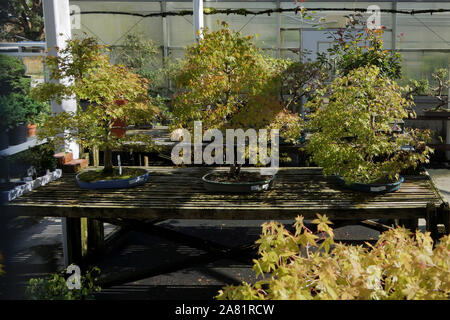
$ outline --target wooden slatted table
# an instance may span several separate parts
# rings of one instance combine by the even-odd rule
[[[377,195],[355,192],[343,189],[335,177],[323,177],[320,168],[280,168],[271,190],[262,193],[246,194],[224,194],[210,193],[203,188],[201,178],[204,174],[213,170],[228,170],[223,168],[194,167],[186,168],[160,167],[146,167],[150,172],[150,179],[145,185],[131,189],[109,190],[86,190],[78,188],[74,175],[66,174],[62,178],[22,196],[1,208],[11,214],[25,216],[51,216],[68,218],[72,227],[68,229],[69,252],[72,261],[76,261],[81,255],[82,240],[78,239],[83,227],[80,218],[87,218],[88,241],[94,246],[102,239],[102,224],[97,220],[120,219],[129,219],[150,222],[154,222],[171,219],[277,220],[292,219],[301,214],[307,219],[315,217],[317,213],[324,214],[333,220],[402,219],[426,218],[428,229],[436,236],[438,219],[444,221],[448,230],[448,212],[445,208],[445,203],[428,175],[406,176],[405,181],[397,192]]]

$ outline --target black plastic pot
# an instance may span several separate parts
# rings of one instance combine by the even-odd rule
[[[5,149],[9,147],[9,134],[7,129],[2,129],[0,132],[0,150],[1,150]]]
[[[27,141],[27,123],[24,122],[19,124],[15,127],[9,130],[9,144],[12,146],[16,145],[21,144]]]
[[[405,178],[401,177],[400,177],[399,181],[391,183],[383,184],[370,184],[360,183],[346,184],[344,179],[342,177],[338,176],[337,177],[338,179],[340,184],[344,186],[346,188],[356,191],[370,193],[385,193],[397,191],[400,187]]]
[[[221,182],[209,180],[208,177],[213,173],[208,173],[202,177],[203,184],[206,190],[213,192],[232,193],[251,193],[265,191],[269,189],[272,185],[276,175],[268,176],[267,175],[267,179],[261,181],[243,182]]]

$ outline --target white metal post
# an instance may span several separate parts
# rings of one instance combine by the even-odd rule
[[[44,0],[43,5],[44,19],[46,43],[50,55],[56,55],[55,47],[62,48],[66,47],[66,40],[71,39],[71,22],[69,6],[69,0]],[[76,102],[75,97],[71,99],[63,100],[61,104],[57,104],[54,100],[51,104],[52,111],[57,113],[63,111],[76,112]],[[69,143],[68,148],[73,154],[74,159],[79,159],[79,146],[75,143]],[[68,84],[70,79],[63,79],[58,82]],[[56,80],[48,79],[52,81]]]
[[[193,0],[193,6],[194,26],[194,40],[197,41],[202,38],[201,32],[204,26],[203,13],[203,0]],[[200,34],[197,33],[200,32]]]
[[[71,22],[69,4],[69,0],[43,0],[43,7],[46,45],[50,55],[55,55],[56,53],[55,47],[64,48],[66,45],[66,40],[71,38]],[[63,111],[69,111],[76,112],[76,100],[74,98],[66,100],[63,100],[61,104],[57,104],[54,100],[51,104],[52,111],[57,113]],[[64,262],[67,267],[68,264],[68,257],[67,226],[67,222],[66,218],[62,218],[62,234],[64,258]],[[79,159],[79,146],[74,143],[68,144],[68,148],[73,154],[73,159]],[[59,82],[62,83],[68,83],[71,79],[64,79]],[[49,81],[57,81],[55,80],[49,79]]]

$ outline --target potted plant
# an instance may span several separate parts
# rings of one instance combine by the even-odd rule
[[[0,103],[1,113],[6,124],[8,131],[8,139],[9,145],[17,145],[23,143],[27,141],[27,124],[25,114],[24,104],[29,101],[29,97],[23,95],[19,93],[13,93],[4,96],[0,96]]]
[[[426,144],[430,139],[430,130],[406,129],[401,133],[394,133],[391,124],[396,119],[406,118],[408,114],[408,109],[412,102],[402,97],[402,90],[396,83],[387,77],[381,77],[379,68],[375,66],[367,66],[351,71],[345,76],[336,79],[317,97],[308,103],[308,107],[317,110],[311,115],[310,127],[314,132],[306,148],[311,155],[313,162],[322,167],[324,175],[337,175],[341,181],[350,187],[360,191],[375,192],[386,192],[398,190],[403,179],[400,175],[401,171],[410,167],[416,168],[419,163],[428,162],[429,155],[432,151]],[[404,150],[404,146],[411,146],[411,150]],[[325,99],[326,91],[329,91],[329,96]]]
[[[429,83],[428,79],[410,80],[408,87],[409,89],[408,96],[426,96],[426,102],[433,105],[432,107],[428,106],[428,108],[424,109],[424,115],[432,117],[441,117],[446,118],[450,117],[450,111],[448,108],[448,91],[450,84],[450,80],[448,80],[448,70],[444,68],[439,68],[431,75],[434,81],[434,85]]]
[[[173,112],[174,118],[171,129],[182,128],[194,130],[194,121],[201,121],[203,133],[209,129],[217,129],[224,133],[229,129],[250,129],[276,128],[281,129],[280,135],[287,138],[296,139],[300,134],[300,129],[301,118],[284,108],[279,98],[280,87],[280,76],[286,65],[284,61],[271,58],[263,54],[262,50],[256,48],[252,42],[252,36],[242,36],[239,32],[231,31],[223,21],[223,27],[216,31],[203,30],[203,39],[187,49],[186,59],[176,78],[177,90],[173,102]],[[258,172],[241,172],[242,163],[238,163],[235,156],[228,172],[209,173],[202,178],[206,188],[213,191],[246,192],[265,190],[274,177],[261,176]]]
[[[30,113],[30,109],[36,108],[41,105],[29,97],[31,78],[25,75],[25,68],[22,62],[16,57],[4,55],[0,55],[0,95],[1,103],[0,107],[3,120],[1,135],[5,140],[5,129],[8,128],[9,138],[9,144],[14,145],[21,144],[27,140],[27,117]],[[6,147],[5,142],[2,147]]]
[[[79,173],[76,178],[81,188],[114,188],[131,187],[145,183],[149,176],[146,170],[134,168],[113,168],[112,150],[124,147],[131,149],[137,148],[150,150],[154,145],[150,136],[144,134],[128,135],[114,135],[111,130],[116,119],[126,119],[128,124],[136,124],[145,122],[152,118],[157,111],[151,104],[147,95],[147,81],[122,65],[112,64],[105,52],[106,48],[99,45],[95,39],[91,38],[69,40],[65,49],[58,49],[58,56],[48,56],[44,59],[52,79],[60,79],[72,76],[74,80],[68,85],[49,83],[43,83],[32,89],[33,96],[42,101],[47,101],[51,99],[58,101],[72,96],[89,101],[89,105],[84,109],[78,108],[77,112],[62,112],[47,117],[37,135],[39,139],[47,139],[57,151],[66,141],[76,141],[81,147],[89,149],[95,147],[104,152],[103,162],[104,168],[100,170],[89,170]],[[127,104],[118,104],[117,100],[125,100]]]

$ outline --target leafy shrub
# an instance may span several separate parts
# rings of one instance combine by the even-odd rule
[[[25,76],[25,68],[23,63],[19,58],[7,55],[0,54],[0,96],[8,95],[11,93],[17,93],[28,94],[30,91],[30,85],[31,79]]]
[[[29,284],[26,290],[25,294],[28,299],[35,300],[91,300],[95,299],[94,293],[101,291],[101,288],[96,284],[97,278],[100,272],[99,268],[95,267],[80,277],[81,286],[80,289],[69,289],[67,285],[67,280],[61,273],[56,273],[46,278],[34,278],[29,280]]]
[[[381,76],[386,76],[392,79],[400,79],[402,75],[401,70],[401,55],[397,52],[384,49],[384,45],[382,37],[385,29],[378,29],[356,28],[359,26],[364,26],[365,22],[359,15],[355,15],[350,24],[334,33],[330,33],[329,38],[333,39],[333,46],[328,49],[328,54],[319,54],[318,57],[323,64],[328,64],[331,70],[334,66],[339,76],[345,76],[352,70],[371,65],[378,66]],[[335,66],[331,65],[331,61],[335,61]]]
[[[366,299],[390,299],[394,300],[413,299],[450,299],[450,236],[444,236],[433,250],[433,241],[428,232],[424,234],[417,230],[415,234],[404,228],[395,228],[381,234],[375,245],[366,247],[334,243],[334,233],[326,216],[317,215],[317,219],[311,221],[318,226],[316,235],[306,227],[301,216],[296,218],[294,234],[287,231],[281,223],[273,222],[263,224],[261,237],[258,241],[260,259],[254,260],[253,271],[263,278],[252,285],[245,282],[238,286],[227,286],[220,291],[216,299],[277,300]]]
[[[406,129],[401,133],[394,133],[392,124],[401,119],[408,118],[410,106],[412,102],[402,97],[402,89],[393,81],[386,77],[380,77],[380,72],[377,66],[366,66],[349,72],[347,76],[337,78],[317,97],[306,105],[314,111],[311,116],[310,127],[314,132],[306,148],[311,155],[313,162],[322,167],[325,175],[338,174],[349,183],[357,182],[366,183],[383,183],[397,181],[402,170],[409,168],[416,168],[420,163],[428,162],[429,155],[432,151],[426,144],[430,139],[430,130]],[[401,149],[405,146],[410,146],[414,148],[413,152]],[[325,96],[327,90],[330,96]]]

